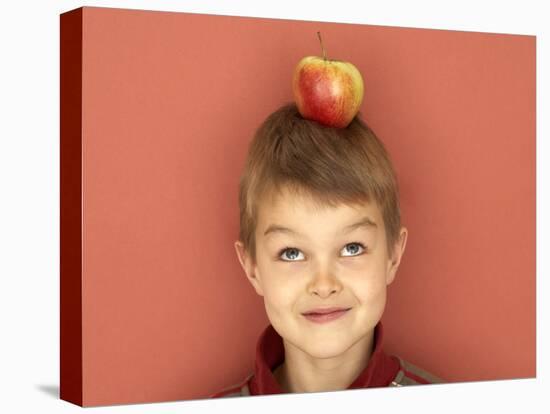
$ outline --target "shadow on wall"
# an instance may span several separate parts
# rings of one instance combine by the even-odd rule
[[[37,389],[54,398],[59,399],[59,387],[57,384],[53,385],[47,385],[41,384],[36,386]]]

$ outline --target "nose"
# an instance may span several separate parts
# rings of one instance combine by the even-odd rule
[[[311,281],[308,286],[308,292],[311,294],[316,294],[323,298],[330,296],[330,295],[340,291],[342,287],[341,283],[338,278],[334,276],[331,272],[325,271],[318,271]]]

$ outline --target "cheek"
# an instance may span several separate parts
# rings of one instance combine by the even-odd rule
[[[385,302],[387,287],[385,281],[385,275],[382,268],[374,272],[369,272],[360,276],[360,277],[355,278],[351,287],[358,300],[363,304],[373,304],[381,302]]]
[[[387,296],[386,291],[387,287],[383,277],[368,275],[370,276],[362,278],[360,283],[356,283],[352,288],[358,307],[357,311],[359,316],[358,320],[362,321],[362,326],[373,327],[381,318],[385,309]]]
[[[302,288],[300,283],[298,283],[298,280],[292,280],[292,278],[284,277],[275,277],[270,279],[266,286],[266,293],[269,298],[274,302],[281,304],[289,304],[295,301],[303,288]]]
[[[358,294],[362,300],[367,302],[375,300],[382,294],[385,293],[386,285],[377,281],[368,281],[360,285],[356,290]]]
[[[264,295],[264,300],[267,312],[272,314],[277,313],[279,310],[284,311],[293,310],[296,302],[297,302],[304,287],[300,283],[299,278],[288,275],[277,273],[277,268],[272,266],[272,267],[262,269],[262,284]]]
[[[264,305],[267,317],[274,326],[279,327],[287,321],[289,317],[297,312],[297,306],[299,295],[298,291],[287,284],[283,287],[279,286],[276,284],[270,284],[264,292]]]

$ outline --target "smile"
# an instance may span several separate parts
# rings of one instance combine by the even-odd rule
[[[313,314],[315,313],[307,314],[302,315],[310,321],[316,323],[325,323],[336,320],[340,318],[346,314],[350,309],[343,309],[345,310],[340,310],[328,313],[320,314]]]

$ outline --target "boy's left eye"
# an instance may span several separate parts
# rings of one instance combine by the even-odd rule
[[[344,248],[345,251],[346,249],[346,247],[349,246],[360,246],[360,249],[365,250],[363,249],[365,249],[364,245],[358,242],[348,243]],[[355,247],[352,251],[353,254],[351,255],[358,255],[356,254],[359,249],[359,248]]]
[[[366,247],[362,243],[358,242],[353,242],[345,245],[344,250],[350,251],[347,246],[355,246],[351,250],[352,255],[343,255],[346,256],[357,256],[361,253],[357,253],[359,250],[364,251]],[[302,252],[298,249],[293,247],[286,247],[280,250],[278,254],[278,258],[284,257],[287,252],[291,252],[293,257]],[[292,260],[281,259],[284,261],[299,261],[291,259]]]

